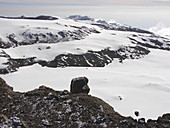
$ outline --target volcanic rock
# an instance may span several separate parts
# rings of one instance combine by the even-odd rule
[[[88,78],[84,77],[79,77],[77,78],[73,78],[71,82],[70,88],[70,92],[73,94],[83,93],[87,93],[88,94],[90,90],[89,86],[87,85],[88,81]]]
[[[102,100],[96,97],[83,93],[73,94],[66,91],[57,91],[45,86],[42,86],[35,90],[23,93],[19,92],[12,91],[12,87],[8,86],[4,80],[0,77],[0,128],[9,128],[7,127],[16,128],[48,128],[46,127],[53,128],[170,128],[170,114],[164,114],[161,118],[160,116],[157,120],[153,120],[149,119],[146,124],[144,119],[135,120],[131,117],[122,117],[119,113],[115,112],[113,108],[108,104]],[[81,77],[77,78],[73,78],[72,82],[76,81],[80,85],[87,85],[88,81],[87,77]],[[3,95],[4,89],[6,90],[5,95]]]
[[[0,95],[5,93],[9,93],[13,92],[13,88],[6,84],[6,83],[0,76]]]

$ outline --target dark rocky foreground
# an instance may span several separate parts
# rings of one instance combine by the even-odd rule
[[[13,91],[13,88],[6,84],[6,82],[0,77],[0,127],[3,128],[48,128],[46,127],[53,128],[170,128],[170,114],[165,114],[161,117],[156,120],[151,120],[145,121],[145,119],[140,119],[136,120],[131,117],[122,117],[119,113],[115,112],[113,108],[102,100],[94,96],[88,95],[89,90],[82,88],[82,93],[77,93],[75,94],[68,91],[57,91],[52,89],[45,86],[41,86],[37,89],[25,93],[17,92]],[[85,84],[87,88],[87,81],[83,82],[82,78],[80,79],[73,79],[71,85],[74,86],[74,84]]]

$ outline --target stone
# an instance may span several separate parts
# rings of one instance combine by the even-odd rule
[[[89,86],[87,85],[88,81],[88,78],[84,77],[76,77],[78,78],[73,78],[71,82],[70,88],[70,92],[73,94],[84,93],[88,94],[90,90]]]
[[[140,116],[139,111],[135,111],[134,113],[138,118],[139,114]]]

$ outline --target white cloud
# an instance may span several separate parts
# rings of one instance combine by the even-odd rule
[[[156,26],[149,28],[149,31],[153,32],[162,36],[166,36],[170,37],[170,27],[165,27],[167,26],[162,23],[158,23]]]

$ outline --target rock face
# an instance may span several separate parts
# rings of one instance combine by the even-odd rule
[[[89,86],[87,85],[88,81],[88,78],[84,77],[80,77],[72,79],[70,87],[70,92],[73,94],[84,93],[88,94],[90,90]]]
[[[42,15],[35,17],[26,17],[22,15],[21,17],[6,17],[2,16],[1,18],[14,19],[23,19],[36,20],[57,20],[58,18],[57,17],[47,16],[46,15]]]
[[[37,89],[25,93],[17,92],[12,91],[12,87],[6,84],[4,80],[0,78],[0,128],[10,128],[8,127],[15,128],[50,128],[170,128],[170,114],[165,114],[161,117],[156,120],[148,120],[146,123],[144,119],[135,120],[131,117],[122,117],[119,113],[115,112],[113,108],[101,99],[83,93],[73,94],[67,91],[57,91],[52,89],[45,86],[41,86]],[[84,84],[88,84],[88,79],[84,77],[80,77],[79,79],[75,78],[76,82],[80,80],[79,82],[84,80]],[[3,90],[7,90],[5,89],[11,90],[4,93],[3,94]]]
[[[13,88],[6,84],[6,83],[0,76],[0,94],[1,94],[8,93],[6,94],[13,92]]]
[[[9,56],[6,52],[2,51],[2,53],[0,50],[0,58],[2,55],[2,57],[7,59],[7,62],[2,64],[6,66],[6,68],[0,69],[0,74],[4,74],[11,73],[17,71],[20,67],[32,65],[37,63],[41,65],[41,66],[54,67],[52,68],[61,67],[75,66],[80,67],[103,67],[107,65],[113,61],[115,59],[119,59],[119,62],[124,63],[122,62],[126,59],[139,59],[144,57],[144,56],[149,54],[150,52],[149,50],[143,47],[137,46],[133,47],[129,46],[122,46],[117,50],[111,50],[108,48],[105,49],[100,51],[87,51],[86,53],[82,54],[61,54],[55,57],[55,59],[50,61],[41,60],[37,60],[37,58],[35,57],[19,59],[14,59]]]

